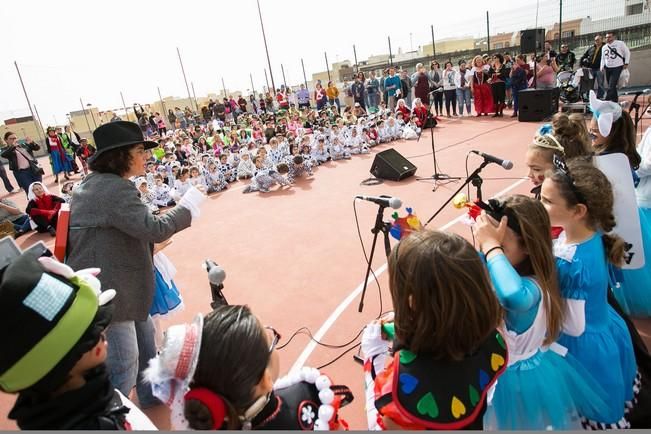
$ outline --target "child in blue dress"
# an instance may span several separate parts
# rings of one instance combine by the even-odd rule
[[[555,242],[554,250],[561,292],[566,304],[566,316],[559,342],[596,378],[609,395],[608,410],[595,419],[591,418],[584,420],[584,427],[601,429],[630,427],[626,414],[632,407],[640,386],[631,338],[624,321],[607,303],[607,292],[610,284],[609,263],[618,266],[623,262],[624,243],[621,238],[608,234],[616,224],[612,211],[613,195],[611,186],[606,176],[589,162],[576,159],[569,161],[566,165],[557,160],[555,170],[547,176],[542,185],[541,200],[548,212],[552,225],[562,227],[563,231]]]
[[[644,196],[643,190],[639,188],[640,174],[647,177],[649,162],[645,163],[641,170],[642,159],[636,148],[636,134],[634,124],[628,112],[622,111],[621,105],[608,101],[597,100],[593,90],[590,95],[591,110],[596,114],[591,121],[590,130],[593,147],[597,154],[602,155],[617,153],[622,153],[627,156],[634,181],[637,186],[637,197]],[[650,209],[643,199],[637,210],[639,216],[645,260],[645,264],[641,268],[618,270],[618,282],[613,288],[614,295],[622,308],[627,314],[634,317],[647,318],[651,317],[651,291],[649,285],[651,281],[651,213]]]
[[[554,342],[560,333],[563,316],[563,301],[559,290],[553,256],[550,222],[544,206],[535,199],[516,194],[501,201],[493,200],[479,205],[486,210],[477,220],[475,228],[477,239],[486,256],[488,270],[498,299],[504,310],[504,336],[508,350],[508,368],[498,382],[484,420],[484,427],[500,430],[581,429],[580,416],[597,417],[607,410],[607,394],[595,379],[562,347]]]

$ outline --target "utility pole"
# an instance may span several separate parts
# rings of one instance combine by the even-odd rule
[[[250,79],[252,88],[252,92],[254,96],[254,98],[256,94],[254,85],[252,75],[252,73],[250,73]]]
[[[490,28],[489,17],[489,13],[490,12],[486,11],[486,20],[487,38],[487,52],[490,53]]]
[[[24,92],[25,97],[37,131],[39,135],[39,140],[44,141],[43,133],[41,132],[42,126],[39,130],[39,126],[36,122],[36,118],[32,109],[32,106],[27,93],[20,71],[17,64],[17,60],[14,63],[17,71],[22,88]]]
[[[223,77],[221,79],[223,88],[224,98],[227,98],[227,94],[225,86],[225,83]]]
[[[353,43],[353,48],[355,64],[355,73],[358,73],[359,71],[358,61],[357,58],[356,47]]]
[[[435,43],[434,32],[433,25],[431,25],[431,31],[432,41],[433,53],[433,57],[436,57],[436,52]]]
[[[92,130],[89,123],[86,113],[85,107],[81,98],[80,97],[80,102],[84,116],[86,123],[87,123],[88,131],[92,133]]]
[[[392,55],[391,43],[390,36],[388,36],[389,55],[389,66],[393,66]]]
[[[303,72],[305,88],[307,89],[308,88],[306,76],[304,65],[303,59],[301,57],[302,72]]]
[[[264,70],[267,90],[268,93],[270,90],[270,84],[269,82],[266,67]]]
[[[167,111],[160,91],[160,87],[157,87],[158,95],[159,93],[159,98],[161,105],[163,113],[162,114],[164,121],[167,117]],[[171,128],[174,128],[174,125],[171,125]]]
[[[191,82],[192,93],[193,95],[196,108],[197,112],[199,112],[198,103],[196,96],[195,90],[194,87],[193,82]]]
[[[283,82],[285,87],[285,91],[287,91],[287,86],[285,74],[284,68],[282,63],[281,65],[281,69],[283,78]]]
[[[120,91],[121,100],[122,102],[126,117],[127,122],[128,121],[130,120],[129,117],[128,111],[126,106],[122,91]],[[160,96],[160,92],[159,90],[159,94]]]
[[[331,77],[330,72],[327,55],[327,52],[324,52],[326,67],[328,77],[328,81],[331,81]]]
[[[264,28],[261,12],[259,0],[256,0],[259,14],[260,21],[263,37],[268,64],[269,70],[269,74],[271,78],[271,84],[273,88],[273,93],[275,93],[275,84],[274,82],[272,69],[270,59]]]
[[[563,6],[563,2],[564,1],[560,0],[559,9],[559,30],[558,47],[558,51],[560,54],[562,42],[562,18]]]
[[[186,87],[187,92],[188,94],[188,98],[190,101],[190,105],[192,105],[192,98],[190,92],[190,90],[185,72],[179,48],[177,46],[177,52],[181,67],[184,80]]]
[[[42,124],[40,115],[37,109],[36,105],[34,105],[34,110],[38,119],[37,133],[38,131],[45,131]],[[40,126],[40,130],[39,130],[38,126]],[[39,136],[40,138],[40,133]]]

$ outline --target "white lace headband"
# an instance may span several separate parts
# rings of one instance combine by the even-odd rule
[[[144,373],[145,378],[152,386],[152,393],[159,399],[171,408],[171,418],[172,428],[176,430],[188,430],[189,426],[184,414],[184,397],[193,378],[198,361],[201,344],[203,325],[203,316],[199,313],[190,324],[174,325],[166,330],[165,338],[159,355],[149,362],[149,366]]]

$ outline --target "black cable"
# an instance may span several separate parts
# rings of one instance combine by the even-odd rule
[[[327,348],[336,349],[344,348],[356,341],[362,333],[363,329],[355,335],[352,339],[347,342],[343,344],[328,344],[320,341],[315,338],[311,332],[307,327],[303,326],[291,335],[289,339],[282,345],[276,347],[276,349],[281,350],[288,346],[291,342],[297,335],[302,334],[309,336],[311,340],[315,342],[319,345]]]
[[[316,368],[320,370],[334,363],[353,350],[358,347],[362,345],[359,343],[349,348],[343,352],[335,358],[328,362]]]
[[[382,179],[375,177],[371,177],[366,179],[360,182],[360,185],[367,186],[378,185],[383,183],[383,179]]]
[[[310,340],[323,347],[334,349],[344,348],[356,341],[362,335],[365,326],[361,328],[357,334],[349,341],[343,344],[328,344],[315,339],[310,329],[304,326],[296,330],[285,343],[276,347],[277,350],[281,350],[288,346],[297,335],[302,334],[309,336]],[[354,198],[353,203],[353,207],[357,231],[365,260],[368,266],[370,261],[366,252],[361,233],[356,207],[356,201]],[[377,285],[380,305],[380,312],[377,317],[377,319],[381,318],[384,314],[389,313],[383,311],[383,304],[381,288],[378,278],[371,268],[371,272]],[[334,359],[319,368],[325,367],[335,362],[355,348],[361,345],[361,343],[357,343],[357,344],[349,348]]]

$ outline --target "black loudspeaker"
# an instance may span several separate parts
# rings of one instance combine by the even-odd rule
[[[552,89],[527,89],[519,91],[518,96],[518,120],[521,122],[538,122],[550,117],[558,111],[559,107],[560,88],[554,88]]]
[[[520,48],[520,53],[539,53],[543,52],[544,48],[545,33],[545,29],[530,29],[521,31]]]
[[[414,175],[416,173],[417,167],[415,166],[394,149],[391,148],[381,152],[376,155],[370,170],[371,174],[378,178],[395,181],[399,181]]]

